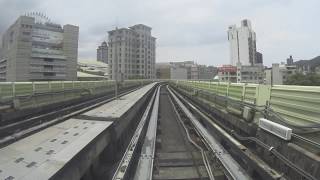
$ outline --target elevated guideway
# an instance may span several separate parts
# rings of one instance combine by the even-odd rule
[[[0,179],[68,179],[79,179],[83,177],[99,178],[99,174],[103,174],[103,172],[96,173],[104,164],[112,164],[112,162],[117,161],[117,154],[123,151],[123,147],[126,147],[128,142],[127,137],[130,137],[137,123],[136,119],[139,115],[151,92],[155,89],[156,83],[152,83],[142,88],[101,106],[57,124],[0,149]]]

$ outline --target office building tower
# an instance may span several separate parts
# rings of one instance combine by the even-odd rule
[[[262,53],[258,52],[256,52],[255,64],[254,62],[255,65],[263,64],[263,57]]]
[[[256,35],[254,31],[252,30],[251,23],[250,21],[245,19],[241,21],[241,27],[236,27],[236,25],[229,26],[228,33],[228,39],[230,46],[230,61],[231,65],[236,66],[239,62],[243,65],[251,65],[255,64],[256,60]]]
[[[293,58],[291,54],[288,59],[287,57],[287,65],[293,65],[294,63],[293,62]]]
[[[108,46],[108,59],[110,67],[110,73],[111,79],[116,79],[116,71],[118,71],[118,79],[154,79],[156,76],[155,64],[156,38],[151,35],[151,27],[142,24],[138,24],[128,28],[122,28],[113,30],[108,32],[109,36]]]
[[[97,49],[97,61],[98,61],[108,64],[108,46],[106,42],[104,41]]]
[[[47,17],[39,13],[31,13],[27,15],[19,17],[14,24],[9,27],[2,37],[2,45],[3,47],[0,64],[0,77],[1,81],[37,81],[60,80],[76,80],[78,49],[78,39],[79,29],[77,26],[69,25],[65,25],[62,27],[61,25],[52,23]]]

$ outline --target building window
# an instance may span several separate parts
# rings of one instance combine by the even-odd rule
[[[23,32],[23,35],[30,35],[32,33],[28,32]]]

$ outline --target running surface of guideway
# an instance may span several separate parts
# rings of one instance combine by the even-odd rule
[[[142,131],[136,131],[131,141],[132,143],[128,147],[126,153],[119,164],[116,172],[113,178],[114,180],[127,179],[133,179],[137,180],[144,179],[154,179],[158,180],[169,179],[182,179],[186,180],[197,179],[215,179],[219,180],[228,179],[250,179],[240,166],[224,149],[219,143],[212,140],[212,136],[208,134],[202,125],[193,122],[197,120],[181,103],[167,86],[161,86],[155,97],[152,110],[148,107],[152,112],[148,122],[144,128],[146,130],[144,138],[141,138],[143,142],[138,143],[134,140],[141,137]],[[139,152],[134,153],[135,149],[139,149]],[[136,148],[140,143],[141,147]]]
[[[156,155],[154,163],[155,168],[153,174],[153,179],[207,179],[208,175],[203,164],[200,152],[189,142],[186,137],[186,133],[179,121],[179,119],[175,111],[170,99],[167,88],[165,86],[161,88],[160,93],[159,120],[157,143]]]

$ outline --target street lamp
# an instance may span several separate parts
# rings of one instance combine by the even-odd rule
[[[118,65],[119,67],[118,62],[118,42],[122,41],[121,40],[121,36],[119,35],[118,34],[118,29],[116,26],[116,30],[115,34],[116,36],[115,47],[115,84],[116,82],[115,87],[115,99],[118,99]]]

